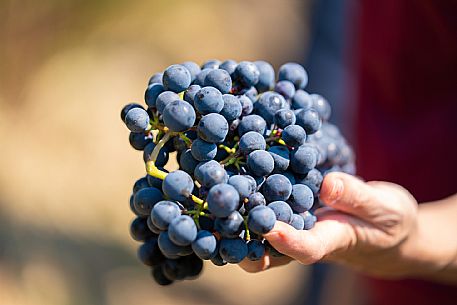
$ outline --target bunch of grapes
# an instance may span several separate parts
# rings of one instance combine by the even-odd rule
[[[164,72],[152,75],[145,93],[146,109],[138,104],[128,104],[122,109],[121,117],[130,131],[129,142],[134,149],[142,151],[147,174],[135,182],[130,200],[130,207],[137,217],[131,224],[131,236],[142,243],[138,251],[139,259],[152,270],[152,276],[160,285],[168,285],[178,280],[193,279],[201,273],[204,259],[218,266],[240,263],[244,258],[253,261],[260,260],[267,250],[271,256],[282,256],[262,236],[273,228],[276,221],[284,221],[300,231],[313,228],[316,218],[311,211],[319,205],[319,191],[324,175],[332,170],[354,173],[354,154],[336,127],[328,122],[331,112],[330,104],[320,95],[307,93],[304,89],[309,78],[304,68],[297,63],[286,63],[280,67],[276,82],[274,68],[265,61],[247,62],[209,60],[200,67],[194,61],[170,66]],[[176,152],[179,169],[171,172],[164,169],[171,152]]]

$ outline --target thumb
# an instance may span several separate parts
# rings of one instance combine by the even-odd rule
[[[328,206],[346,213],[366,219],[370,219],[373,215],[377,215],[381,206],[378,201],[379,195],[379,191],[374,187],[351,175],[338,172],[334,172],[326,175],[322,184],[320,195],[320,199]]]

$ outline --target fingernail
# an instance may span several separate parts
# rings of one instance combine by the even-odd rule
[[[328,205],[332,205],[341,198],[343,192],[344,186],[342,180],[338,179],[335,179],[332,189],[329,195],[329,201]]]

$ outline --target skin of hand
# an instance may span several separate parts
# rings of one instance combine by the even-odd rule
[[[318,221],[311,230],[296,230],[288,224],[277,221],[273,230],[263,236],[279,251],[287,256],[278,258],[270,257],[267,253],[262,260],[255,262],[245,260],[239,265],[248,272],[258,272],[269,268],[286,264],[294,260],[306,265],[321,261],[342,263],[364,273],[383,278],[427,277],[446,268],[456,257],[455,241],[449,246],[435,245],[444,248],[435,253],[433,247],[436,243],[433,236],[425,234],[422,221],[425,217],[419,217],[417,202],[407,190],[396,184],[376,181],[364,182],[355,177],[342,173],[331,173],[325,176],[319,197],[326,206],[315,211]],[[450,281],[457,282],[453,269]],[[454,241],[456,236],[448,235]]]

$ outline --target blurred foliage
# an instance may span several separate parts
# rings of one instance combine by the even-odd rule
[[[131,100],[142,101],[145,87],[149,76],[171,64],[189,60],[200,62],[212,58],[242,60],[265,59],[277,66],[286,61],[303,61],[308,37],[307,25],[309,1],[290,0],[238,1],[149,1],[5,0],[0,2],[0,133],[3,144],[0,155],[0,304],[175,304],[285,304],[292,301],[300,283],[295,279],[306,275],[305,270],[294,265],[257,275],[248,275],[235,266],[216,268],[208,266],[200,281],[179,284],[165,289],[157,287],[149,278],[148,270],[135,260],[136,244],[129,238],[128,229],[132,216],[127,202],[134,180],[144,174],[140,153],[128,147],[128,133],[118,117],[122,105]]]

